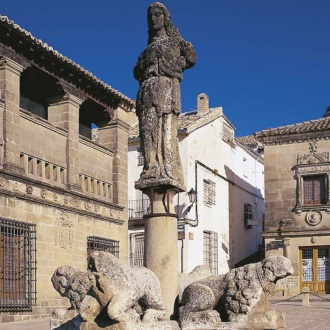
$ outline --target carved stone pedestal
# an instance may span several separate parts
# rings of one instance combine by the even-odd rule
[[[193,312],[180,315],[179,322],[181,330],[285,330],[285,321],[283,313],[276,311],[270,310],[262,312],[258,312],[252,313],[249,317],[247,321],[241,322],[222,322],[218,313],[214,310],[210,311]]]
[[[172,321],[144,322],[122,322],[116,323],[112,321],[108,320],[104,320],[99,317],[94,321],[84,322],[79,314],[74,310],[56,309],[53,314],[50,324],[50,329],[53,330],[180,330],[177,321]]]
[[[179,323],[182,330],[199,330],[206,329],[204,330],[226,329],[232,329],[229,323],[222,323],[220,317],[219,313],[214,310],[208,310],[210,311],[190,312],[192,313],[181,314],[179,318]]]
[[[255,312],[250,315],[247,322],[247,327],[244,329],[248,329],[263,330],[265,329],[270,330],[284,330],[285,328],[285,317],[283,313],[279,311],[273,310],[269,310],[267,311]]]
[[[58,308],[54,310],[52,317],[50,321],[50,330],[79,330],[81,325],[83,321],[81,317],[76,310],[67,310]]]
[[[83,322],[81,325],[80,330],[136,330],[180,330],[180,329],[177,322],[175,321],[161,321],[159,322],[150,323],[146,322],[122,322],[111,325],[104,327],[100,327],[95,323],[87,322]]]

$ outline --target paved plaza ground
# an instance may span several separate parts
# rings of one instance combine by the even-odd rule
[[[286,330],[326,330],[330,329],[330,295],[315,296],[311,295],[310,307],[302,307],[300,296],[294,299],[288,300],[283,297],[271,297],[270,301],[273,308],[284,312],[286,316]],[[0,324],[0,330],[49,330],[50,318],[41,319]]]

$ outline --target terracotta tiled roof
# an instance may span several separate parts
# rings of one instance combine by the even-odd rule
[[[258,142],[254,135],[250,135],[248,136],[236,137],[236,140],[240,142],[242,144],[250,146],[257,145],[261,143],[259,142]]]
[[[35,57],[31,54],[44,54],[47,58],[47,62],[51,62],[50,59],[58,65],[62,66],[62,68],[70,66],[70,74],[80,78],[85,80],[88,84],[92,84],[100,89],[112,94],[115,97],[121,100],[128,108],[133,108],[134,104],[132,100],[126,96],[94,76],[94,75],[54,49],[47,44],[36,38],[29,32],[25,30],[8,18],[8,17],[0,15],[0,25],[4,27],[10,34],[9,38],[4,35],[3,30],[0,34],[0,41],[6,40],[7,44],[15,51],[29,58],[33,57],[33,60],[37,63],[42,60],[40,56],[35,55]],[[12,34],[21,39],[21,42],[15,43],[12,39]],[[20,46],[20,44],[25,44],[25,47]],[[11,39],[13,43],[9,43]],[[48,63],[49,66],[52,63]]]
[[[208,111],[203,113],[198,113],[197,111],[191,112],[182,113],[179,115],[178,130],[179,135],[189,134],[196,129],[203,126],[221,116],[225,117],[222,112],[222,108],[212,108]],[[131,127],[129,133],[129,141],[139,140],[139,134],[138,119],[136,116],[136,121]]]
[[[290,125],[260,131],[255,133],[254,135],[256,139],[267,137],[288,135],[301,134],[315,132],[320,132],[330,130],[330,117],[325,117],[327,118],[323,118],[309,121]]]

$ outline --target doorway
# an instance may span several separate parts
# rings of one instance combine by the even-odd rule
[[[302,287],[308,287],[311,293],[330,293],[330,282],[329,259],[329,246],[325,247],[301,248],[300,251],[300,292],[302,289]]]

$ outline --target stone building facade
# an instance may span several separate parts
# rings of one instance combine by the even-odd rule
[[[262,241],[261,235],[264,206],[263,194],[264,190],[263,161],[262,157],[235,138],[235,129],[233,125],[224,114],[222,107],[210,108],[208,96],[203,93],[197,96],[197,111],[181,113],[178,122],[179,150],[183,169],[186,191],[175,196],[173,200],[174,207],[179,217],[178,226],[178,241],[179,271],[186,273],[191,272],[196,266],[204,264],[210,268],[213,273],[225,273],[237,264],[256,252]],[[141,265],[143,261],[143,215],[148,212],[148,198],[139,190],[134,189],[134,182],[138,180],[142,171],[143,159],[140,154],[137,117],[132,125],[129,136],[129,171],[128,175],[130,254],[131,265]],[[190,203],[188,193],[193,189],[196,194],[196,202]],[[134,117],[134,112],[129,114]]]
[[[289,295],[300,293],[303,287],[308,287],[312,293],[330,293],[329,251],[330,247],[330,192],[329,188],[330,170],[329,152],[330,148],[330,119],[328,111],[323,118],[267,130],[255,133],[255,137],[264,145],[265,173],[265,200],[266,204],[264,237],[265,241],[266,255],[284,255],[290,259],[295,272],[287,281],[282,283],[278,289]]]
[[[0,16],[0,247],[0,323],[50,315],[54,307],[69,304],[53,289],[50,279],[57,266],[69,264],[83,270],[87,268],[87,254],[94,250],[108,250],[127,263],[127,151],[128,131],[127,116],[133,105],[130,99],[101,81],[72,61],[37,39],[4,16]],[[98,143],[91,139],[91,129],[97,125],[99,133]]]

